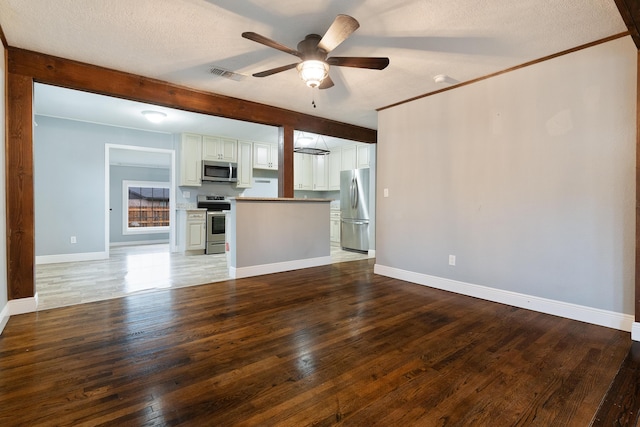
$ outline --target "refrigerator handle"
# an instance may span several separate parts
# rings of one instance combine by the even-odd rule
[[[357,209],[358,201],[358,191],[357,178],[354,177],[353,180],[353,189],[354,187],[353,194],[353,208],[356,209]]]
[[[354,179],[352,176],[350,187],[350,199],[351,209],[354,209],[355,207],[354,203],[355,195],[355,188]]]

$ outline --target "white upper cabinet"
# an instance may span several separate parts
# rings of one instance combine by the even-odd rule
[[[346,146],[342,148],[341,170],[352,170],[357,168],[357,145],[352,145],[350,146]]]
[[[349,170],[363,168],[369,168],[370,164],[370,156],[371,144],[355,144],[353,145],[343,147],[341,153],[342,157],[341,162],[341,170]]]
[[[180,186],[201,186],[202,139],[201,135],[185,133],[181,135],[180,154]]]
[[[238,180],[236,186],[238,188],[248,188],[252,186],[253,170],[253,144],[248,141],[238,141]]]
[[[253,145],[253,168],[259,169],[278,170],[278,148],[277,144],[254,142]]]
[[[328,168],[329,164],[327,155],[317,155],[313,157],[313,190],[318,191],[324,191],[328,190]]]
[[[331,152],[328,156],[328,172],[329,176],[328,181],[328,190],[340,190],[340,177],[342,157],[342,151],[338,149]]]
[[[373,145],[367,144],[362,144],[357,146],[357,168],[369,168],[370,164],[370,151]]]
[[[213,136],[202,136],[202,159],[209,161],[220,161],[237,162],[237,140],[233,139]]]
[[[294,153],[294,190],[313,190],[313,169],[312,156],[307,154],[298,153]]]

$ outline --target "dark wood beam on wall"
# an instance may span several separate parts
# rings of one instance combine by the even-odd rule
[[[294,198],[294,173],[293,160],[294,154],[293,150],[294,146],[294,129],[290,126],[284,126],[279,128],[278,149],[278,196],[281,197]]]
[[[8,299],[34,297],[34,268],[35,248],[34,215],[33,160],[32,103],[33,87],[32,78],[7,73],[7,103],[6,108],[7,134],[5,151],[6,161],[5,169],[6,195],[7,269]]]
[[[7,106],[6,170],[8,295],[10,299],[34,297],[35,241],[33,170],[33,130],[32,117],[33,83],[38,82],[189,111],[280,127],[282,134],[279,160],[282,161],[279,174],[282,187],[278,193],[284,197],[293,197],[293,129],[367,143],[376,143],[377,131],[253,102],[196,90],[145,77],[25,50],[9,47],[6,54],[7,74]]]
[[[637,48],[640,49],[640,0],[614,0],[622,17],[632,37]]]

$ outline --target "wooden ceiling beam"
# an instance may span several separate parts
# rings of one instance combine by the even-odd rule
[[[622,17],[628,29],[637,48],[640,50],[640,0],[614,0]]]
[[[17,48],[9,47],[7,70],[13,74],[32,77],[34,81],[74,89],[205,114],[279,127],[288,126],[294,129],[360,142],[375,143],[378,131],[371,129],[245,100],[197,90],[154,79],[71,60]]]

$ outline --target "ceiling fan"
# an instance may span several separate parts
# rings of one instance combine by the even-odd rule
[[[329,66],[339,66],[382,70],[388,66],[390,60],[385,57],[326,57],[332,51],[354,32],[359,26],[358,20],[350,16],[339,14],[324,35],[310,34],[297,44],[297,50],[292,49],[268,38],[253,32],[242,32],[242,37],[298,57],[301,61],[253,74],[254,77],[264,77],[294,68],[298,70],[300,76],[310,88],[326,89],[335,86],[329,75]]]

